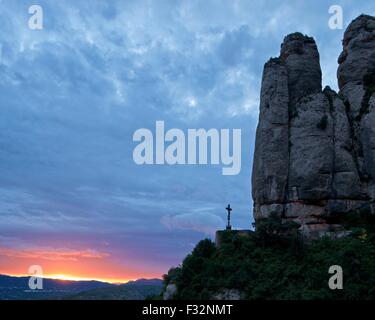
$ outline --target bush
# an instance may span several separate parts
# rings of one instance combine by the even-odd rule
[[[363,77],[363,85],[365,92],[362,100],[361,107],[359,113],[356,118],[357,121],[361,120],[362,117],[369,112],[369,104],[371,97],[375,92],[375,71],[372,71],[368,73]]]
[[[242,237],[228,232],[220,248],[216,248],[213,242],[207,239],[199,242],[191,254],[186,257],[180,267],[170,270],[168,277],[173,278],[178,288],[176,299],[209,299],[215,293],[225,288],[230,289],[239,289],[246,299],[375,299],[375,247],[374,216],[364,209],[361,213],[349,216],[345,226],[353,231],[351,236],[335,240],[327,237],[304,244],[295,225],[282,224],[280,217],[274,216],[257,224],[255,232],[248,237]],[[344,276],[344,290],[329,290],[328,285],[329,276],[328,270],[331,265],[339,265],[343,268]]]
[[[324,115],[319,122],[318,121],[317,128],[318,128],[322,130],[325,130],[328,124],[328,119],[327,115]]]

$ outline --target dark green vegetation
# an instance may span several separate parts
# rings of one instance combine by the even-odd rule
[[[297,229],[298,225],[288,224],[282,224],[280,218],[273,216],[269,219],[258,224],[255,232],[248,237],[237,237],[228,232],[224,243],[218,248],[208,239],[199,242],[191,254],[186,257],[181,266],[172,269],[164,277],[165,286],[171,282],[176,283],[178,290],[177,299],[210,299],[213,293],[226,289],[238,289],[244,299],[375,299],[375,216],[370,214],[365,210],[347,216],[344,223],[345,227],[352,231],[351,235],[340,239],[333,239],[326,237],[315,241],[303,242]],[[340,265],[343,269],[343,290],[329,290],[328,281],[332,274],[327,273],[330,265]]]
[[[100,288],[78,293],[78,294],[73,295],[62,298],[65,300],[143,300],[150,296],[159,295],[161,291],[162,287],[161,281],[157,284],[136,284],[138,283],[121,285],[104,288]]]
[[[363,81],[363,85],[365,92],[362,100],[360,112],[356,118],[357,121],[361,120],[361,119],[365,114],[369,112],[369,104],[371,96],[375,93],[375,71],[371,71],[364,76]]]
[[[321,120],[318,122],[317,127],[318,128],[322,130],[325,130],[327,126],[328,122],[328,118],[327,115],[323,115],[325,116],[322,116]]]
[[[296,107],[296,105],[289,104],[288,109],[289,114],[289,118],[291,119],[298,116],[298,111]]]
[[[30,290],[28,283],[30,278],[28,277],[15,277],[3,275],[0,275],[0,300],[32,300],[60,298],[66,295],[77,293],[83,291],[112,286],[112,284],[98,281],[73,281],[49,279],[43,279],[43,290]]]
[[[331,113],[334,112],[334,108],[333,95],[337,95],[336,94],[329,86],[326,86],[323,91],[323,93],[326,97],[328,101],[329,105],[329,109]]]

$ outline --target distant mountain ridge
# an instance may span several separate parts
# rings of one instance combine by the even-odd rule
[[[107,287],[98,288],[85,291],[75,294],[68,296],[62,298],[65,300],[144,300],[146,297],[151,296],[160,295],[162,290],[163,282],[161,279],[154,278],[156,279],[140,279],[123,284]]]
[[[126,282],[128,283],[122,284],[122,286],[127,285],[160,285],[162,282],[162,280],[157,278],[152,279],[148,279],[142,278],[137,280]]]
[[[84,281],[62,280],[43,278],[43,290],[30,290],[28,285],[29,277],[16,277],[5,275],[0,275],[0,300],[28,300],[51,299],[95,299],[100,296],[100,299],[120,299],[137,300],[144,299],[146,296],[160,293],[162,285],[162,280],[158,279],[140,279],[119,285],[94,280]]]

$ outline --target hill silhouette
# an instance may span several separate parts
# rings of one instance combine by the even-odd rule
[[[133,281],[120,285],[97,281],[76,281],[49,279],[43,279],[43,290],[30,290],[28,285],[29,277],[15,277],[4,275],[0,275],[0,300],[29,300],[52,299],[114,299],[141,300],[150,295],[160,294],[162,284],[162,280],[158,279],[141,279]]]

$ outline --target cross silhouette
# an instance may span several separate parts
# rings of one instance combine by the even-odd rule
[[[228,213],[228,223],[226,227],[226,230],[231,230],[230,220],[230,216],[232,209],[230,206],[230,204],[228,204],[228,207],[227,205],[226,209]]]

